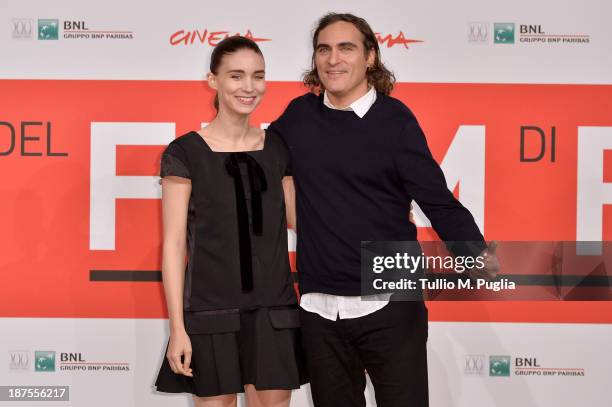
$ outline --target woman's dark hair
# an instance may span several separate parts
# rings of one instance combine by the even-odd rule
[[[210,72],[216,75],[218,74],[218,70],[224,56],[230,54],[231,54],[243,49],[248,49],[264,57],[258,45],[251,39],[241,36],[232,36],[226,38],[217,44],[211,55],[210,66]],[[218,95],[215,95],[214,104],[216,110],[219,110],[219,104]]]
[[[311,65],[311,70],[305,73],[303,77],[303,83],[313,91],[317,90],[323,91],[324,87],[320,80],[315,63],[315,55],[317,47],[319,34],[323,29],[332,24],[341,21],[353,24],[363,36],[363,44],[366,57],[370,51],[374,50],[375,56],[374,64],[366,70],[366,74],[369,84],[373,86],[377,92],[388,95],[393,89],[395,82],[395,78],[393,73],[387,69],[381,61],[379,45],[375,34],[365,19],[356,16],[348,13],[328,13],[319,20],[316,28],[313,33],[313,51]]]

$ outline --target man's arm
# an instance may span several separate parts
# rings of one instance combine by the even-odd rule
[[[483,237],[470,212],[456,199],[448,188],[443,172],[432,156],[425,137],[416,119],[413,115],[407,121],[395,144],[395,164],[404,187],[408,194],[416,201],[427,216],[440,238],[446,241],[482,241]]]
[[[442,240],[452,242],[475,242],[472,248],[460,243],[449,248],[456,254],[478,254],[486,247],[483,236],[477,226],[471,213],[456,199],[448,188],[443,172],[432,156],[423,133],[415,117],[411,113],[404,124],[402,131],[398,133],[394,144],[394,160],[399,176],[406,191],[418,204],[431,222],[432,226]]]
[[[492,244],[488,249],[483,236],[477,226],[472,215],[454,196],[447,186],[443,172],[432,156],[423,133],[415,117],[410,113],[409,119],[395,146],[395,164],[407,193],[417,202],[430,221],[434,229],[442,240],[453,243],[448,247],[455,255],[484,256],[486,266],[482,269],[470,269],[470,276],[477,278],[491,279],[496,277],[500,269],[499,262],[495,252],[496,244]]]

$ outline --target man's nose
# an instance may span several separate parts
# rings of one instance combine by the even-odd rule
[[[331,65],[335,65],[339,63],[340,62],[340,58],[339,51],[336,49],[332,49],[330,52],[328,62]]]

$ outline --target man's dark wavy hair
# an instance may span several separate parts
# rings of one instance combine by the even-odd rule
[[[363,37],[363,43],[366,56],[373,49],[375,53],[375,58],[373,66],[369,68],[366,73],[369,84],[375,88],[377,92],[389,95],[393,89],[396,81],[393,73],[385,67],[381,60],[379,46],[375,34],[365,19],[361,18],[349,13],[328,13],[319,20],[316,28],[313,33],[312,43],[313,45],[313,51],[310,70],[303,75],[303,83],[313,91],[323,91],[324,87],[320,80],[315,63],[315,55],[318,42],[319,33],[325,28],[333,23],[341,21],[351,23],[359,30]]]

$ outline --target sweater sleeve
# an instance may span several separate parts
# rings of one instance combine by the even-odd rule
[[[285,142],[279,135],[279,133],[273,131],[268,128],[266,131],[266,147],[271,144],[271,148],[274,148],[276,159],[277,157],[279,168],[279,172],[281,177],[287,176],[291,176],[291,167],[290,154],[287,146]]]
[[[293,106],[295,101],[292,101],[287,107],[280,117],[271,123],[266,130],[267,132],[272,134],[273,137],[279,137],[283,150],[286,154],[286,163],[283,176],[292,176],[290,149],[291,129],[290,124],[294,118],[292,117],[294,109]]]
[[[485,248],[484,239],[471,214],[453,195],[447,186],[444,175],[440,167],[433,158],[422,130],[414,116],[408,111],[408,116],[399,132],[395,132],[394,162],[402,184],[409,196],[415,200],[428,218],[441,239],[450,242],[477,242],[468,246],[464,244],[456,244],[448,248],[458,255],[478,254]]]

